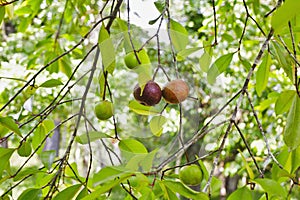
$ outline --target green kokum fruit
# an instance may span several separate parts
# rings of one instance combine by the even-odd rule
[[[113,116],[113,106],[112,102],[108,101],[109,100],[104,100],[97,104],[96,105],[94,110],[97,118],[100,120],[106,120]]]
[[[146,51],[146,50],[143,49],[135,54],[134,52],[129,52],[124,58],[125,65],[130,69],[133,69],[142,64],[149,64],[150,62],[150,60]],[[139,60],[139,61],[137,59],[138,56]],[[138,62],[140,61],[140,63]],[[137,57],[136,56],[137,54]]]
[[[190,164],[192,165],[188,165],[181,168],[179,173],[179,177],[182,182],[187,185],[193,186],[198,185],[201,183],[203,176],[203,174],[199,166],[195,164]]]

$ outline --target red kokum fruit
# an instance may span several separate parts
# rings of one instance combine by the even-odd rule
[[[176,79],[176,80],[171,81],[168,83],[166,85],[163,89],[162,91],[162,95],[166,102],[172,104],[177,104],[182,102],[188,97],[189,91],[189,87],[186,82],[180,79]]]
[[[162,95],[162,92],[160,86],[155,82],[151,80],[147,82],[143,90],[143,92],[141,88],[138,84],[135,86],[133,94],[135,99],[141,104],[148,106],[153,106],[159,103],[161,99]]]

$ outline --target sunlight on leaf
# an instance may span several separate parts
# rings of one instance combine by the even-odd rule
[[[276,9],[275,13],[273,14],[271,24],[273,29],[278,33],[284,27],[282,26],[287,26],[289,20],[291,20],[294,16],[299,15],[300,5],[298,0],[286,0],[280,7]]]
[[[157,136],[157,137],[161,136],[161,135],[163,131],[163,127],[164,125],[167,121],[167,119],[163,116],[154,116],[151,120],[149,126],[150,124],[151,133],[152,131],[153,135]]]
[[[284,132],[283,138],[286,145],[292,150],[293,150],[300,146],[300,102],[300,97],[297,95],[295,95],[293,101],[293,102],[288,115],[286,125]]]
[[[211,66],[208,71],[207,76],[208,81],[210,84],[214,84],[216,80],[216,78],[228,68],[232,60],[233,56],[234,53],[228,53],[230,54],[223,55],[216,60]]]

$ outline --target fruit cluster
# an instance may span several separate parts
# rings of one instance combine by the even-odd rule
[[[148,81],[145,85],[141,86],[138,83],[135,87],[133,93],[135,99],[141,104],[147,106],[153,106],[159,103],[162,97],[163,97],[166,102],[170,104],[178,104],[184,101],[188,96],[189,92],[189,88],[186,82],[180,79],[177,79],[172,81],[168,82],[162,90],[158,84],[152,80]],[[150,63],[150,60],[144,48],[137,52],[129,52],[124,58],[125,65],[130,69],[134,69],[141,65]],[[107,100],[104,100],[95,105],[94,111],[96,116],[99,120],[106,120],[112,117],[114,113],[113,103]]]
[[[143,89],[138,85],[135,86],[133,93],[135,99],[140,103],[147,106],[151,106],[155,105],[159,103],[161,99],[162,96],[166,102],[170,104],[178,104],[184,101],[188,96],[189,92],[189,88],[186,82],[180,79],[176,79],[176,80],[171,81],[165,85],[165,87],[161,90],[160,86],[155,82],[151,80],[146,83],[143,88]]]

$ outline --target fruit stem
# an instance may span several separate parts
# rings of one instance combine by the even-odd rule
[[[105,77],[104,89],[102,99],[104,102],[106,95],[106,87],[108,83],[107,82],[107,78],[108,72],[106,71],[104,71],[104,79]]]

